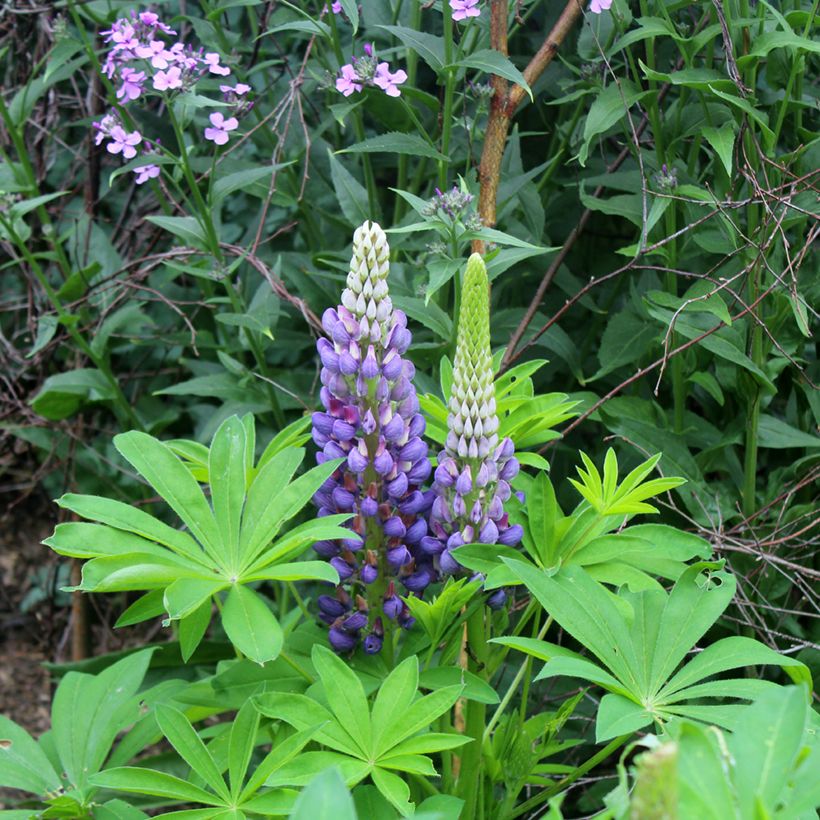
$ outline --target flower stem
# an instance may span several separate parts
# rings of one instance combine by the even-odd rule
[[[486,704],[471,700],[467,701],[465,733],[474,740],[466,746],[461,765],[458,787],[460,795],[465,802],[462,816],[476,820],[481,818],[479,797],[483,789],[482,756],[483,736],[486,713]],[[487,634],[486,607],[479,607],[467,620],[468,669],[486,681],[487,673]]]

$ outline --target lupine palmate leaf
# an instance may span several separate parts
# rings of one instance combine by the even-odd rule
[[[389,769],[427,775],[435,774],[432,762],[426,755],[458,746],[473,740],[463,735],[426,732],[431,725],[454,705],[463,690],[463,685],[446,686],[424,696],[418,697],[418,659],[414,656],[400,663],[382,683],[371,711],[361,683],[353,670],[326,647],[314,644],[312,656],[329,708],[304,695],[273,693],[258,695],[254,701],[262,714],[283,721],[300,730],[315,726],[315,740],[333,751],[306,752],[266,780],[269,786],[303,785],[322,769],[336,765],[349,786],[355,785],[369,775],[378,789],[404,817],[413,811],[408,801],[409,795],[398,788],[400,778]]]
[[[551,573],[558,572],[569,566],[583,566],[595,580],[616,587],[627,586],[634,591],[663,589],[655,576],[674,581],[685,571],[688,561],[694,558],[708,559],[712,552],[710,544],[700,537],[666,525],[640,525],[623,528],[624,516],[634,513],[612,512],[616,507],[601,503],[594,506],[586,499],[569,515],[565,515],[558,504],[550,479],[543,470],[534,477],[519,474],[515,484],[525,494],[526,504],[513,497],[508,500],[510,522],[523,526],[522,546],[533,564]],[[466,545],[453,551],[454,556],[467,568],[486,575],[485,588],[491,589],[518,584],[520,580],[503,561],[504,558],[527,561],[522,554],[496,546],[492,552],[479,545]],[[604,478],[599,475],[589,459],[582,455],[587,467],[588,485],[581,485],[591,498],[620,498],[625,487],[628,492],[641,494],[652,482],[643,485],[639,483],[652,467],[653,459],[632,472],[618,489],[614,452],[610,451]]]
[[[291,444],[302,440],[305,424],[293,424],[273,440],[255,469],[252,462],[256,436],[252,417],[231,417],[220,425],[209,448],[182,440],[166,444],[146,434],[133,431],[116,437],[116,446],[170,507],[190,532],[178,530],[138,508],[104,498],[69,494],[60,499],[60,505],[94,522],[61,523],[46,543],[57,553],[87,560],[83,568],[81,590],[90,592],[139,590],[150,592],[126,611],[119,624],[138,622],[165,612],[170,620],[181,621],[180,642],[184,658],[190,657],[207,630],[212,610],[209,602],[231,590],[226,599],[223,627],[240,649],[260,664],[275,658],[282,646],[282,631],[274,615],[257,594],[246,589],[246,584],[266,580],[290,581],[308,579],[338,583],[337,571],[327,562],[293,560],[315,541],[350,536],[343,524],[350,515],[335,515],[309,521],[274,540],[288,521],[294,517],[338,465],[338,461],[327,462],[292,480],[306,453]],[[204,474],[210,481],[209,493],[205,493],[196,478]]]
[[[696,656],[675,673],[690,651],[725,610],[735,593],[735,579],[721,568],[722,564],[704,563],[691,566],[680,577],[669,594],[662,590],[620,591],[617,600],[579,567],[570,567],[552,576],[518,560],[504,559],[511,571],[522,581],[556,622],[591,652],[598,662],[557,650],[545,642],[528,642],[526,638],[501,641],[548,661],[536,679],[558,676],[578,677],[592,682],[609,691],[602,699],[597,718],[596,735],[599,741],[635,731],[655,721],[660,727],[679,716],[732,728],[743,707],[734,703],[715,705],[689,704],[689,700],[717,697],[744,701],[755,697],[767,688],[766,684],[748,686],[746,681],[721,680],[713,688],[704,682],[711,676],[737,667],[759,664],[779,665],[792,679],[810,683],[809,671],[800,661],[776,653],[751,638],[725,638]]]

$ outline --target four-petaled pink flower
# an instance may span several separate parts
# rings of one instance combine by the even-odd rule
[[[340,14],[343,9],[340,0],[336,0],[331,4],[331,9],[334,14]]]
[[[450,6],[452,10],[452,20],[459,21],[472,17],[476,17],[480,16],[480,9],[477,8],[479,0],[450,0]]]
[[[226,76],[230,74],[230,68],[219,65],[220,55],[214,52],[204,54],[204,61],[207,65],[210,73],[222,76]]]
[[[591,0],[589,7],[589,12],[596,14],[600,14],[604,11],[609,10],[612,4],[612,0]]]
[[[378,64],[375,75],[373,79],[374,84],[383,90],[388,96],[395,97],[400,96],[400,91],[397,86],[405,82],[407,78],[406,72],[400,69],[395,72],[390,72],[388,63],[383,62]]]
[[[121,100],[125,103],[138,99],[142,91],[142,86],[145,79],[145,72],[141,71],[138,72],[128,67],[124,67],[121,72],[120,76],[122,83],[116,93],[117,98]]]
[[[360,92],[363,86],[353,65],[347,64],[341,67],[341,76],[336,79],[336,87],[346,98],[355,92]]]
[[[213,127],[206,128],[204,132],[205,138],[213,142],[218,145],[224,145],[229,139],[229,132],[238,128],[238,120],[234,117],[225,119],[222,113],[218,112],[213,112],[209,118]]]
[[[238,96],[242,96],[246,94],[251,90],[251,86],[241,83],[237,83],[236,87],[224,84],[219,86],[220,90],[223,94],[234,94]]]
[[[148,164],[133,169],[136,176],[135,184],[141,185],[150,179],[158,177],[160,173],[160,167],[154,164]]]
[[[146,44],[138,46],[134,50],[137,56],[144,59],[149,59],[153,68],[162,69],[168,68],[169,60],[175,58],[171,52],[167,51],[163,42],[159,40],[152,40]]]
[[[176,89],[182,87],[181,70],[178,66],[173,66],[166,71],[159,71],[154,75],[153,82],[154,89],[161,91]]]
[[[115,125],[111,129],[108,135],[111,140],[106,147],[108,152],[115,154],[121,153],[125,159],[131,159],[136,156],[137,152],[135,146],[139,145],[142,140],[142,136],[137,130],[129,133],[120,125]]]

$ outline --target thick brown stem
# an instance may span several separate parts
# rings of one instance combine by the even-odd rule
[[[506,79],[493,75],[492,80],[494,91],[479,169],[480,192],[479,197],[479,214],[484,225],[493,228],[496,221],[497,195],[500,179],[501,164],[512,118],[526,93],[522,86],[516,85],[509,87]],[[582,11],[582,0],[568,0],[566,6],[542,45],[523,72],[527,83],[531,87],[551,62],[558,49]],[[491,13],[491,46],[506,56],[507,52],[507,11],[508,3],[504,0],[492,0]],[[473,251],[484,253],[485,243],[479,239],[473,242]]]

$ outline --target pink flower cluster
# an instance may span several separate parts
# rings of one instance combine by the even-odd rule
[[[395,72],[391,72],[388,62],[378,62],[372,44],[365,44],[364,48],[365,56],[360,58],[352,57],[351,63],[343,65],[336,80],[336,89],[346,97],[350,96],[355,92],[361,92],[365,86],[371,86],[378,87],[389,96],[394,97],[401,96],[399,86],[407,80],[407,73],[401,69]]]
[[[468,18],[480,16],[480,10],[478,7],[479,0],[448,0],[452,11],[452,19],[456,21],[460,21]]]
[[[228,77],[232,69],[222,64],[220,53],[196,49],[181,41],[169,42],[165,39],[175,36],[176,32],[161,20],[155,12],[131,12],[129,16],[119,19],[102,35],[109,48],[103,63],[103,71],[116,85],[116,96],[121,105],[126,105],[153,91],[161,95],[190,90],[201,77]],[[253,106],[244,99],[251,89],[247,84],[238,83],[234,85],[219,85],[224,100],[231,108],[230,117],[216,111],[209,116],[211,125],[204,130],[204,138],[222,146],[228,141],[230,132],[238,127],[238,118]],[[120,154],[126,161],[137,156],[137,146],[151,144],[138,130],[127,131],[118,114],[111,113],[95,124],[97,145],[108,139],[106,149],[113,154]],[[134,169],[137,185],[159,176],[160,170],[157,165],[150,163]]]

